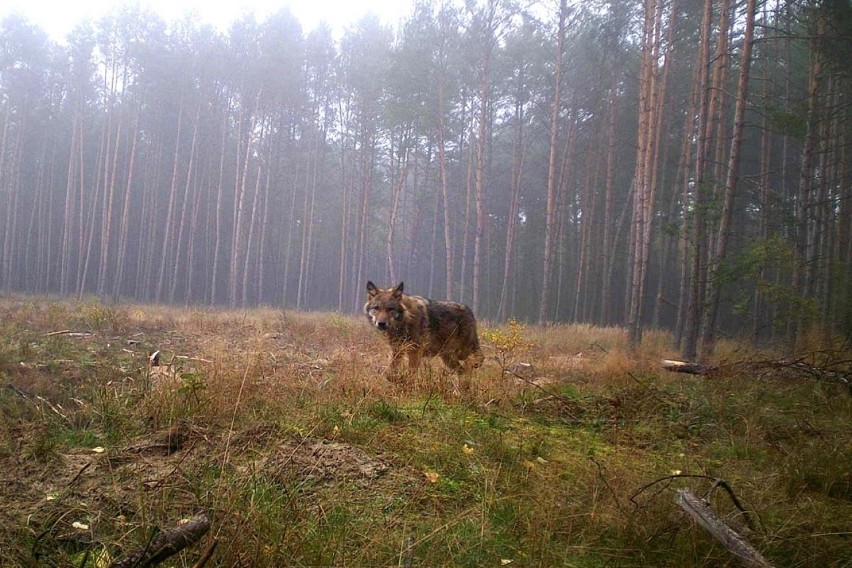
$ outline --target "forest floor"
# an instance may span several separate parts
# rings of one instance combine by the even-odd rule
[[[628,354],[623,329],[573,325],[540,327],[479,322],[487,363],[476,373],[472,392],[459,397],[435,360],[408,386],[396,385],[382,378],[390,350],[362,317],[270,310],[226,311],[80,303],[12,297],[0,300],[0,566],[109,566],[200,511],[212,521],[203,540],[165,561],[168,566],[193,566],[206,550],[213,552],[206,566],[736,566],[738,561],[676,505],[676,491],[686,488],[707,499],[716,512],[776,566],[852,566],[852,395],[832,378],[850,378],[852,354],[840,348],[814,347],[798,366],[776,354],[729,341],[717,348],[719,368],[709,377],[663,372],[659,360],[674,357],[664,332],[647,332],[638,354]],[[160,350],[160,366],[149,365],[149,353]]]

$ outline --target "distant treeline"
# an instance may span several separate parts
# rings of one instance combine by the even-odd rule
[[[368,278],[383,286],[403,280],[411,293],[468,302],[481,318],[627,325],[635,342],[647,325],[671,328],[686,356],[710,355],[718,331],[791,341],[811,326],[852,334],[852,190],[850,186],[852,10],[844,0],[678,0],[542,2],[530,13],[515,2],[493,0],[459,3],[423,0],[396,32],[367,14],[336,40],[327,26],[306,32],[286,8],[261,23],[247,16],[224,34],[190,21],[168,24],[150,12],[127,6],[73,31],[61,45],[23,17],[7,16],[0,27],[0,290],[177,304],[357,310]]]

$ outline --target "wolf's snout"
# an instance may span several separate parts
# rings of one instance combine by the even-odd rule
[[[377,321],[376,324],[377,328],[381,330],[387,330],[388,328],[388,323],[385,321]]]

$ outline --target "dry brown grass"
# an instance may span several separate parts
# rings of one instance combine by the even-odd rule
[[[852,517],[851,397],[836,385],[771,370],[729,365],[711,379],[660,372],[659,359],[673,357],[665,333],[648,332],[637,354],[626,350],[624,330],[580,325],[522,326],[519,341],[482,342],[487,358],[471,393],[458,397],[438,363],[429,364],[410,385],[395,385],[382,378],[390,350],[361,319],[333,313],[303,313],[268,309],[244,311],[121,306],[13,298],[0,301],[0,372],[2,376],[0,446],[0,557],[1,565],[106,563],[145,543],[153,526],[167,526],[202,509],[210,511],[219,545],[210,566],[340,566],[399,565],[411,554],[412,566],[463,565],[612,566],[721,566],[735,563],[726,551],[684,517],[673,501],[674,488],[688,486],[709,497],[714,506],[778,566],[844,566],[851,554],[848,519]],[[721,363],[777,356],[726,340],[718,348]],[[723,478],[730,484],[755,519],[751,528],[712,481],[685,474]],[[510,338],[507,327],[484,324],[483,337]],[[192,565],[202,547],[183,553],[175,565]],[[159,349],[164,367],[147,366],[148,352]],[[47,335],[63,329],[88,333],[84,336]],[[826,348],[810,363],[826,362]],[[682,476],[653,484],[677,471]]]

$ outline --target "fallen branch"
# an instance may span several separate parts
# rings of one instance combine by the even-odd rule
[[[673,360],[662,360],[662,368],[669,371],[697,375],[706,375],[717,369],[716,367],[699,364]]]
[[[820,366],[811,364],[802,359],[782,359],[780,360],[750,361],[742,361],[727,363],[720,367],[676,360],[663,360],[661,364],[663,369],[673,372],[684,373],[696,375],[710,375],[722,368],[726,371],[741,371],[755,372],[766,370],[785,372],[785,376],[798,376],[823,382],[836,384],[845,387],[852,393],[852,371],[846,370],[850,361],[838,361],[830,365],[824,365]]]
[[[11,383],[6,383],[5,387],[11,390],[19,396],[24,399],[30,401],[30,396],[25,392]]]
[[[172,530],[158,534],[141,549],[128,555],[125,559],[112,564],[110,568],[143,568],[157,565],[166,559],[176,554],[185,548],[198,542],[210,528],[210,518],[203,512],[195,515]]]
[[[60,417],[66,421],[70,422],[67,416],[60,411],[62,407],[58,405],[54,405],[49,401],[45,398],[39,395],[35,395],[36,399],[45,404],[55,413]]]
[[[67,483],[66,487],[69,487],[75,484],[87,469],[95,462],[90,461],[84,465],[71,480]]]
[[[722,488],[727,494],[733,504],[739,511],[750,529],[754,530],[755,528],[751,515],[744,507],[730,485],[723,479],[701,474],[692,474],[674,473],[655,480],[644,485],[635,491],[629,498],[632,503],[639,508],[639,504],[635,499],[650,488],[657,485],[665,483],[663,487],[654,494],[654,497],[670,486],[675,479],[704,479],[712,482],[711,491],[718,487]]]
[[[181,355],[176,355],[175,358],[178,359],[182,360],[195,361],[212,364],[214,362],[211,360],[198,357],[194,357]]]
[[[770,361],[759,363],[760,366],[768,367],[773,369],[790,371],[814,380],[837,384],[846,387],[852,395],[852,373],[832,368],[828,366],[818,366],[810,364],[802,359],[791,360],[787,359],[783,359],[778,361]],[[848,361],[838,362],[842,365],[848,365]]]
[[[66,335],[70,337],[84,338],[93,337],[94,334],[90,332],[76,332],[69,329],[65,329],[47,333],[43,336],[47,337],[51,337],[61,335]]]
[[[772,568],[771,564],[752,546],[741,536],[722,521],[708,503],[694,494],[688,489],[679,489],[677,492],[676,503],[699,524],[721,543],[746,566],[753,568]]]

